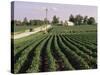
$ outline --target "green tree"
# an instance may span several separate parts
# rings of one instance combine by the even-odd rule
[[[53,16],[52,24],[58,24],[59,22],[59,18],[58,18],[55,16]]]
[[[83,17],[80,15],[76,15],[75,20],[75,24],[78,25],[82,25],[83,23]]]
[[[28,25],[28,21],[26,17],[25,17],[22,24],[24,25]]]
[[[28,24],[33,25],[43,25],[44,23],[44,21],[42,20],[30,20],[30,23]]]
[[[96,24],[94,17],[90,17],[88,20],[88,24],[92,25],[95,24]]]
[[[69,17],[69,21],[74,22],[75,22],[75,19],[73,15],[71,14]]]
[[[85,16],[83,20],[83,24],[86,25],[87,25],[88,21],[88,16]]]

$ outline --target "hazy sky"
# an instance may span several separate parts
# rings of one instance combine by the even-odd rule
[[[44,19],[45,17],[45,8],[48,8],[48,19],[51,20],[53,19],[51,18],[55,15],[59,17],[61,21],[62,20],[68,20],[68,18],[70,15],[71,14],[75,15],[80,14],[83,16],[87,15],[87,16],[91,17],[89,16],[94,17],[95,17],[96,21],[97,19],[97,7],[95,6],[78,5],[61,4],[43,3],[29,2],[16,1],[14,5],[14,19],[19,20],[23,20],[25,16],[26,17],[27,17],[28,20],[33,19]]]

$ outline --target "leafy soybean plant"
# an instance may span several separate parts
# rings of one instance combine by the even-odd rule
[[[96,29],[92,27],[92,29],[86,33],[83,33],[87,31],[87,29],[82,29],[82,28],[86,28],[84,27],[70,27],[54,26],[49,32],[44,34],[41,32],[38,33],[30,36],[30,37],[25,38],[18,40],[19,42],[16,43],[15,45],[16,45],[14,49],[14,73],[36,72],[45,72],[58,71],[71,70],[88,69],[92,69],[97,68],[97,52],[96,35],[94,31],[91,31]],[[76,28],[80,28],[80,30],[76,30]],[[80,31],[81,29],[84,30],[82,31]],[[19,40],[23,40],[21,41]],[[67,29],[69,30],[66,30]],[[26,39],[28,40],[25,40]]]

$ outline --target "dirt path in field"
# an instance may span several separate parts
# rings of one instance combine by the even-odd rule
[[[15,36],[11,38],[17,39],[22,38],[28,36],[32,34],[34,34],[38,32],[43,31],[47,29],[51,28],[51,25],[46,25],[48,26],[43,26],[35,28],[34,29],[32,32],[27,31],[19,34],[13,35]]]

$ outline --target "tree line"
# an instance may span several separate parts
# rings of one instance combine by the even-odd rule
[[[61,20],[59,20],[59,17],[55,16],[57,15],[54,15],[51,22],[45,18],[43,19],[45,20],[41,20],[37,19],[39,20],[33,19],[35,20],[31,20],[27,21],[29,20],[25,17],[23,20],[23,21],[16,20],[12,20],[11,23],[12,24],[21,26],[26,25],[28,26],[33,25],[42,25],[46,24],[59,25],[57,24],[64,25],[62,24],[66,23],[66,21],[64,22]],[[94,17],[82,16],[79,14],[75,16],[72,15],[72,13],[69,17],[69,21],[74,23],[76,25],[96,25],[96,22]]]
[[[27,25],[25,26],[36,25],[42,25],[48,23],[49,25],[49,21],[45,19],[43,20],[36,19],[32,20],[27,21],[29,20],[25,17],[23,20],[24,21],[16,20],[12,20],[11,23],[13,25],[22,26]]]
[[[73,22],[75,25],[95,25],[96,23],[95,18],[93,17],[83,16],[79,15],[81,14],[74,16],[71,14],[69,18],[69,21]]]

